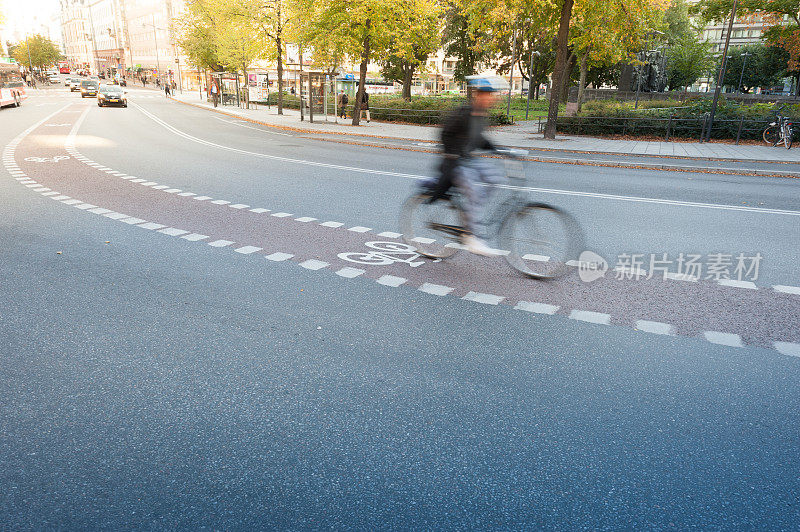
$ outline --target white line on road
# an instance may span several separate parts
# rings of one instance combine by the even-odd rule
[[[518,310],[521,310],[534,313],[550,315],[554,315],[558,311],[560,307],[553,305],[535,302],[519,301],[514,308]]]
[[[376,280],[377,283],[383,285],[391,287],[398,287],[406,282],[407,280],[406,278],[398,277],[390,275],[384,275]]]
[[[713,331],[707,331],[703,333],[706,340],[712,343],[733,347],[744,347],[740,336],[736,334]]]
[[[293,257],[294,255],[286,253],[277,252],[269,255],[265,256],[266,259],[271,261],[278,262],[285,261]]]
[[[596,312],[579,310],[573,310],[568,317],[571,319],[592,323],[605,325],[609,325],[611,316],[608,314]]]
[[[361,275],[365,273],[365,270],[349,267],[344,267],[337,271],[336,274],[344,278],[352,279]]]
[[[638,330],[654,334],[667,335],[674,335],[674,327],[671,325],[666,323],[643,320],[637,320],[635,326]]]
[[[330,265],[329,263],[322,261],[314,259],[309,259],[298,264],[305,269],[314,270],[319,270],[325,268]]]
[[[441,285],[429,283],[426,282],[421,286],[417,289],[425,293],[440,296],[445,296],[452,292],[455,289],[453,288]]]
[[[264,249],[259,247],[253,246],[245,246],[238,248],[234,249],[235,252],[242,254],[251,254],[261,250]]]
[[[157,232],[171,236],[180,236],[188,233],[190,232],[185,230],[174,228],[169,227],[160,230]]]
[[[497,305],[506,298],[503,296],[499,296],[491,294],[480,293],[476,292],[470,292],[460,299],[485,304],[493,305]]]
[[[215,247],[223,247],[228,246],[234,243],[233,241],[223,240],[216,240],[207,244],[210,246]]]
[[[207,237],[209,236],[200,234],[194,233],[190,233],[192,234],[185,235],[180,238],[193,242],[203,240],[209,238]]]

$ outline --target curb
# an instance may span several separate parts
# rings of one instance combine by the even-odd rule
[[[730,175],[737,175],[788,178],[800,178],[800,171],[789,171],[779,172],[771,170],[680,165],[652,163],[631,163],[618,161],[590,160],[577,158],[561,157],[529,156],[523,160],[535,162],[584,166],[609,167],[632,169],[690,172]],[[395,140],[421,143],[422,139],[399,137],[392,137],[353,132],[323,131],[273,124],[257,120],[219,109],[180,100],[170,96],[169,99],[175,102],[275,129],[297,133],[348,136],[356,136],[365,138]],[[343,140],[323,139],[313,139],[356,145],[417,152],[438,153],[438,150],[410,149],[406,147],[372,143],[348,142]],[[613,155],[620,155],[603,152],[578,152],[566,150],[572,153],[585,153]],[[730,160],[728,159],[702,158],[698,160]],[[676,159],[675,157],[663,156],[654,156],[659,157]],[[542,149],[548,151],[558,151],[552,150]]]

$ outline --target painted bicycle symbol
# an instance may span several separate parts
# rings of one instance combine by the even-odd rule
[[[372,265],[376,266],[389,265],[396,263],[406,263],[413,267],[418,267],[426,263],[419,260],[422,256],[416,252],[416,248],[408,245],[396,242],[366,242],[366,246],[375,250],[363,253],[359,252],[338,253],[338,257],[344,260],[360,264]]]
[[[25,161],[41,163],[52,162],[56,163],[62,160],[69,159],[71,157],[64,155],[56,156],[51,158],[43,157],[29,157],[25,158]]]

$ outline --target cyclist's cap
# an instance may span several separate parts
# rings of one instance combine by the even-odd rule
[[[475,75],[473,76],[468,76],[465,78],[469,87],[473,90],[484,92],[496,92],[509,89],[509,84],[505,79],[495,76]]]

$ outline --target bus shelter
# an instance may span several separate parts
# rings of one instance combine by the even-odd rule
[[[239,77],[236,73],[224,72],[214,72],[209,74],[208,85],[208,95],[209,99],[213,99],[213,94],[210,87],[215,86],[217,90],[218,103],[221,105],[239,106]]]

